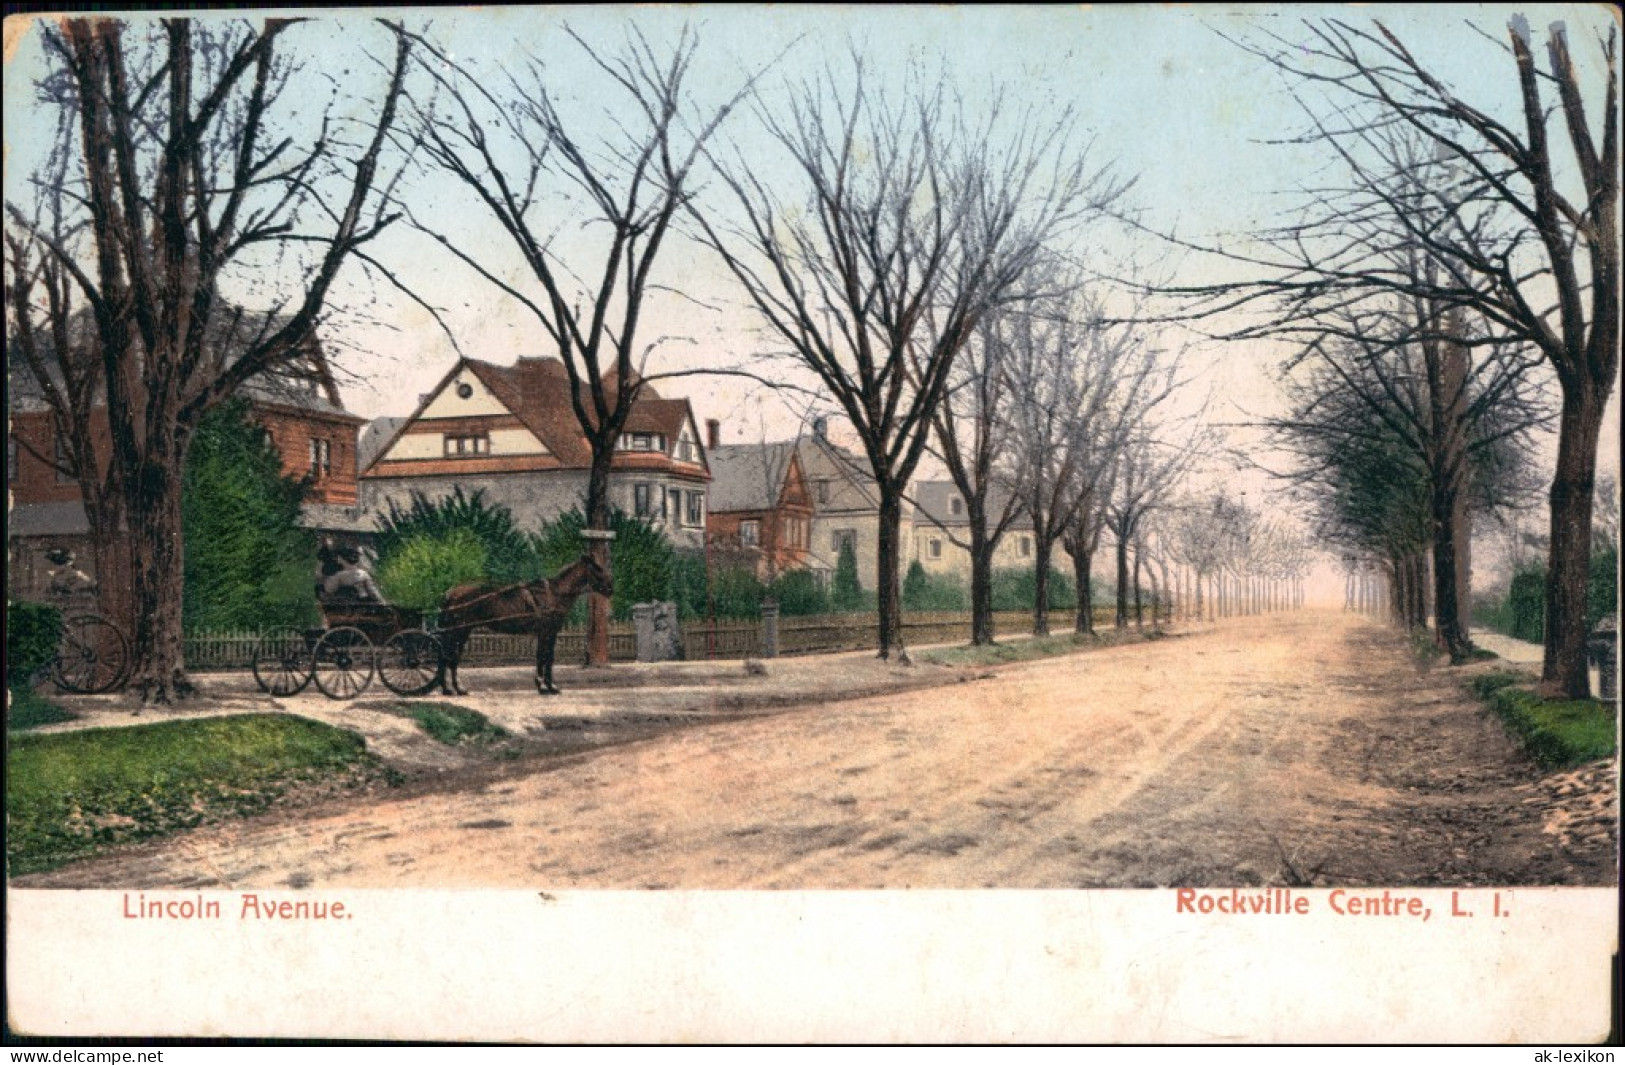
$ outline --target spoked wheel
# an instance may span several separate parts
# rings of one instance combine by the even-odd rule
[[[302,691],[309,683],[312,677],[314,662],[311,641],[302,633],[289,630],[264,637],[256,648],[252,666],[254,676],[261,690],[277,697],[290,697]]]
[[[100,694],[116,688],[126,680],[132,664],[127,639],[117,626],[97,615],[82,615],[66,619],[62,626],[57,658],[51,666],[52,679],[62,690],[82,694]]]
[[[314,648],[313,676],[318,689],[330,699],[349,699],[360,695],[371,683],[375,670],[375,648],[364,632],[352,627],[340,627],[327,631]]]
[[[419,628],[395,633],[381,649],[378,661],[378,675],[388,690],[403,696],[421,695],[429,691],[440,679],[443,657],[439,639]]]

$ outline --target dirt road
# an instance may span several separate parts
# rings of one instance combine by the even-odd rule
[[[1397,636],[1346,614],[1308,613],[1234,621],[1209,632],[1006,668],[984,680],[692,728],[584,755],[518,763],[442,791],[322,811],[298,811],[205,831],[15,882],[20,886],[139,887],[924,888],[1055,888],[1278,884],[1417,885],[1614,884],[1617,841],[1612,770],[1544,775],[1515,751],[1498,724],[1460,690],[1460,670],[1418,671]]]

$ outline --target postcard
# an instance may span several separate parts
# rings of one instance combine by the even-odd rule
[[[874,8],[703,5],[19,15],[5,21],[8,430],[7,1021],[16,1037],[582,1043],[1596,1044],[1617,1036],[1618,20],[1590,5]]]

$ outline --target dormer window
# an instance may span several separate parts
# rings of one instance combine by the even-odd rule
[[[962,516],[964,513],[964,500],[959,496],[955,495],[950,497],[950,512],[952,516]]]
[[[663,434],[643,432],[622,433],[619,446],[621,451],[638,452],[665,451],[665,438]]]

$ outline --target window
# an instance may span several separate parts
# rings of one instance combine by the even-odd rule
[[[819,480],[815,483],[816,497],[818,504],[828,504],[830,499],[830,482],[827,480]]]
[[[676,449],[676,457],[679,461],[688,462],[694,461],[694,453],[693,442],[686,436],[679,439]]]
[[[639,451],[644,452],[665,450],[665,439],[663,434],[640,432],[622,434],[619,445],[620,450],[627,451]]]
[[[16,438],[8,434],[8,456],[7,477],[8,483],[16,482],[18,474],[18,444]]]
[[[490,454],[490,439],[488,434],[481,433],[477,434],[467,433],[465,434],[445,434],[444,439],[444,453],[446,457],[468,457]]]
[[[929,539],[928,544],[928,557],[934,560],[942,558],[942,540],[934,537]]]
[[[691,526],[699,526],[704,522],[703,507],[704,494],[700,492],[689,492],[687,496],[686,523]]]
[[[855,552],[857,544],[855,529],[842,529],[833,531],[832,538],[832,548],[838,555],[843,545],[849,545]]]
[[[331,473],[331,443],[328,439],[312,437],[309,441],[309,455],[311,475],[319,479]]]
[[[964,513],[964,500],[958,495],[950,497],[950,512],[952,516],[962,516]]]
[[[633,486],[634,498],[634,515],[641,518],[651,518],[654,512],[653,503],[653,490],[655,486],[647,483],[638,483]]]
[[[1031,556],[1032,552],[1032,540],[1028,535],[1023,535],[1018,538],[1017,547],[1019,557],[1026,558]]]
[[[745,547],[757,547],[760,542],[760,528],[758,520],[745,520],[740,523],[740,544]]]

